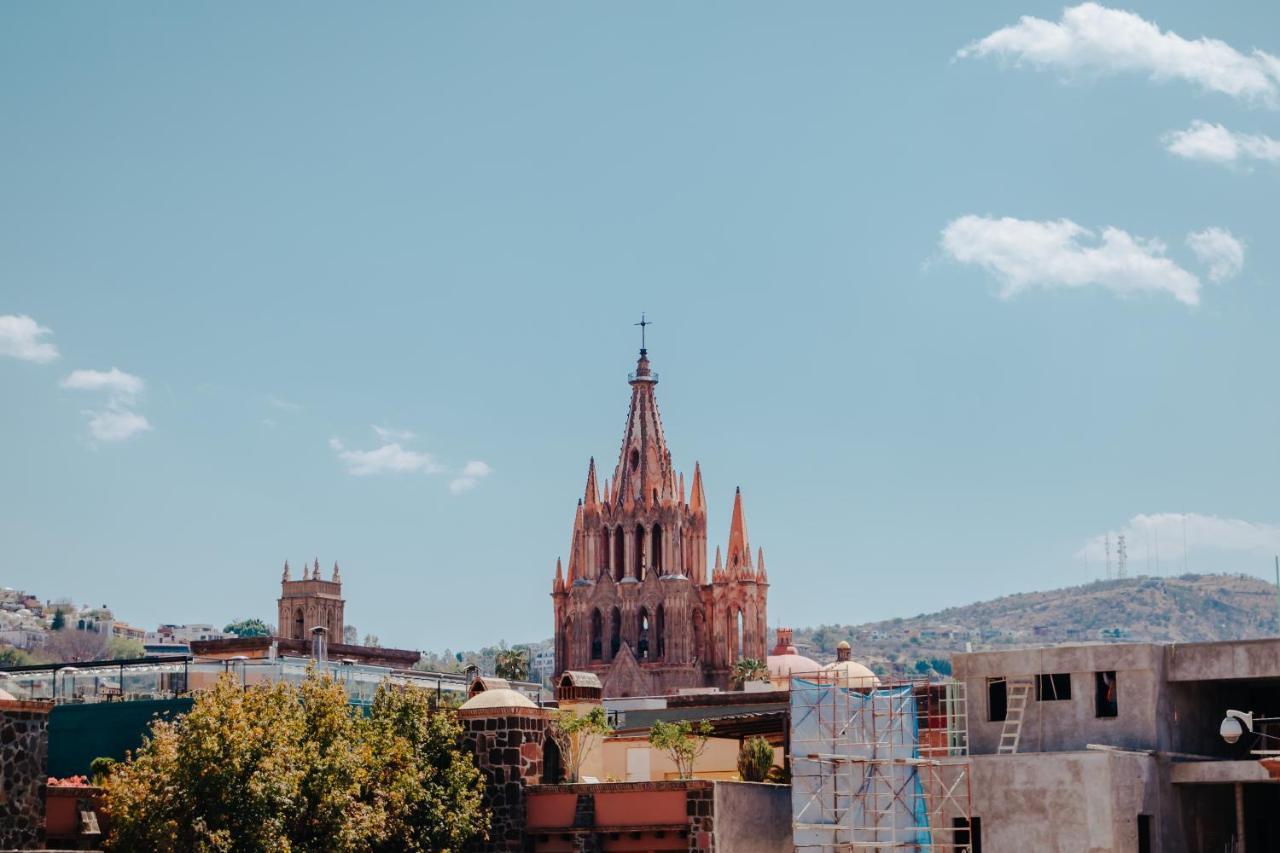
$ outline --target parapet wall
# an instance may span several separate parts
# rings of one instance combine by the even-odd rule
[[[0,849],[28,849],[41,846],[44,826],[44,792],[47,779],[48,719],[51,703],[8,700],[0,700]]]

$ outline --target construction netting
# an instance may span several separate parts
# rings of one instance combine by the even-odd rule
[[[969,780],[965,755],[963,686],[951,683],[910,682],[861,688],[848,686],[822,673],[791,679],[791,762],[794,842],[797,853],[842,850],[964,850],[968,848]]]

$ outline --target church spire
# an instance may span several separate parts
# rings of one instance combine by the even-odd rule
[[[613,480],[618,499],[643,505],[654,503],[655,494],[661,499],[665,491],[669,492],[671,468],[670,458],[656,401],[655,388],[659,376],[651,370],[647,350],[641,349],[636,369],[628,378],[632,393],[627,423]]]
[[[284,563],[282,578],[282,582],[287,582],[291,580],[290,569],[287,559]]]
[[[737,488],[735,494],[726,559],[726,565],[731,569],[735,570],[750,567],[751,563],[750,547],[743,510],[740,488]]]
[[[595,509],[598,503],[598,494],[596,480],[596,469],[594,461],[594,457],[591,457],[588,472],[585,493],[585,506],[588,510]]]

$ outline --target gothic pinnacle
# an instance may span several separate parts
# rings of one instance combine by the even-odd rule
[[[283,570],[282,581],[290,581],[290,568],[287,560],[285,560]]]
[[[694,513],[705,513],[706,509],[705,498],[699,462],[695,462],[695,467],[691,486],[690,503],[690,510]]]
[[[596,481],[596,469],[594,461],[594,456],[590,458],[585,494],[585,506],[593,510],[597,505],[598,501],[598,497]]]
[[[333,566],[332,577],[332,582],[340,582],[340,571],[339,566],[336,560]]]

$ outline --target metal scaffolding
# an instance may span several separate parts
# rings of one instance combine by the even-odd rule
[[[919,680],[851,687],[839,674],[824,672],[792,677],[790,694],[793,825],[796,853],[889,850],[920,851],[970,851],[971,790],[964,685],[959,682]]]

